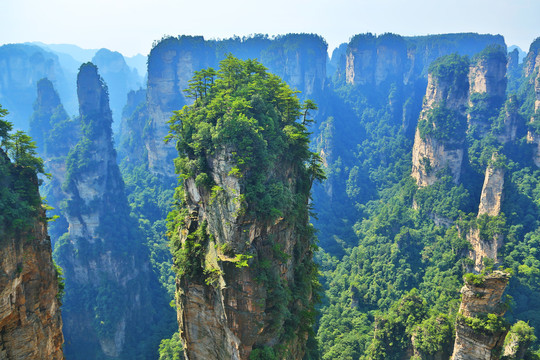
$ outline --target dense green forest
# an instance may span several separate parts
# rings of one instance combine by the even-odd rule
[[[148,88],[130,93],[120,124],[111,127],[107,85],[99,78],[107,97],[107,110],[83,112],[72,118],[66,113],[51,82],[44,80],[37,82],[38,96],[29,125],[34,142],[3,119],[7,112],[0,108],[1,173],[8,174],[15,167],[43,174],[42,192],[56,209],[49,210],[51,238],[56,245],[56,257],[66,268],[65,317],[83,309],[93,316],[88,328],[103,338],[113,336],[123,313],[142,288],[140,302],[148,305],[148,321],[129,339],[126,351],[106,358],[157,358],[167,360],[181,359],[182,345],[175,316],[175,294],[181,281],[196,280],[210,287],[222,274],[208,267],[205,251],[212,240],[201,225],[199,233],[181,244],[179,232],[187,215],[183,183],[191,178],[215,200],[227,192],[217,185],[209,159],[228,147],[235,148],[229,155],[235,164],[227,175],[241,179],[242,190],[238,197],[242,215],[272,224],[284,218],[296,225],[306,214],[298,209],[308,201],[313,212],[306,234],[315,229],[320,249],[315,253],[321,287],[319,294],[305,296],[315,283],[316,268],[305,262],[293,286],[279,279],[273,271],[288,259],[277,245],[266,253],[235,253],[226,247],[215,247],[241,265],[260,271],[260,280],[279,297],[268,315],[285,324],[279,337],[286,344],[298,326],[310,334],[306,359],[448,359],[452,354],[458,323],[488,335],[510,330],[505,343],[517,342],[525,350],[512,358],[538,359],[540,348],[534,329],[540,329],[540,174],[539,165],[540,113],[538,102],[540,39],[533,42],[523,63],[513,61],[501,36],[462,34],[404,37],[393,34],[359,34],[337,49],[328,62],[325,40],[315,34],[291,34],[273,38],[265,35],[208,41],[200,37],[166,37],[155,43],[149,58]],[[505,293],[506,316],[464,317],[458,313],[461,301],[460,290],[465,283],[479,284],[496,269],[512,275]],[[1,187],[3,232],[24,231],[25,218],[35,215],[42,201],[24,190],[37,185],[38,179],[21,176],[15,188]],[[92,291],[74,283],[77,268],[72,259],[99,261],[105,253],[129,263],[122,271],[141,268],[142,276],[129,282],[128,297],[124,297],[104,262]],[[500,171],[504,184],[498,214],[478,214],[487,172]],[[418,142],[461,154],[459,173],[425,157],[417,167],[412,158]],[[474,232],[486,244],[502,238],[496,258],[475,262],[471,237]],[[68,236],[68,229],[95,215],[100,220],[95,232],[84,242]],[[299,196],[274,174],[293,163],[298,175]],[[257,345],[252,358],[271,359],[284,348]],[[155,168],[157,154],[166,156],[180,176]],[[500,81],[484,92],[475,79],[482,76]],[[424,172],[433,182],[427,185],[418,183],[413,171]],[[98,183],[104,192],[90,201],[85,198]],[[310,199],[308,182],[327,177],[315,186]],[[306,305],[316,299],[318,316]],[[66,345],[66,355],[75,356],[76,349]],[[160,136],[171,130],[167,145]],[[172,161],[169,149],[181,156]],[[291,88],[266,70],[279,75]],[[82,341],[84,348],[98,345]],[[143,316],[138,309],[131,316]]]
[[[37,156],[36,143],[25,133],[21,131],[13,132],[13,124],[4,119],[9,111],[0,106],[0,171],[1,177],[0,200],[2,211],[0,215],[0,232],[3,238],[26,232],[36,219],[43,216],[42,201],[37,190],[38,182],[37,174],[45,174],[43,160]]]

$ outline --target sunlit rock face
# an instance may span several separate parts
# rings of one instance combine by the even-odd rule
[[[467,282],[461,290],[462,296],[462,301],[459,314],[464,317],[475,317],[484,314],[494,314],[498,316],[504,315],[506,308],[501,300],[503,294],[509,280],[509,275],[500,271],[496,271],[491,274],[486,276],[482,284],[475,284]],[[458,315],[458,319],[456,323],[456,337],[452,359],[457,360],[495,360],[499,358],[502,348],[507,331],[503,329],[493,332],[476,330],[472,328]]]
[[[461,169],[463,160],[465,133],[443,140],[437,138],[429,135],[422,137],[419,128],[417,128],[414,143],[412,157],[413,161],[412,170],[412,177],[416,179],[418,186],[422,187],[434,184],[438,179],[438,173],[442,170],[448,169],[455,183],[458,183],[461,175]],[[438,78],[430,74],[428,77],[428,83],[423,106],[419,121],[428,121],[429,126],[435,126],[429,120],[428,115],[433,109],[439,106],[444,106],[453,111],[459,116],[464,117],[467,106],[468,98],[468,83],[465,77],[450,81]]]
[[[213,181],[222,190],[217,195],[203,186],[197,186],[192,177],[183,182],[188,212],[180,233],[180,240],[183,245],[195,237],[202,241],[201,237],[207,236],[207,243],[204,247],[204,273],[200,276],[180,276],[177,280],[178,321],[186,359],[248,359],[254,348],[281,346],[286,359],[301,359],[305,351],[307,334],[302,328],[293,328],[293,336],[284,342],[281,333],[282,327],[289,326],[278,310],[286,308],[293,313],[307,309],[308,304],[297,302],[291,303],[284,294],[276,295],[282,286],[293,289],[302,282],[299,271],[308,267],[312,256],[309,237],[302,230],[302,225],[288,221],[289,213],[273,221],[264,220],[253,215],[245,214],[240,196],[243,186],[241,178],[231,175],[231,169],[235,165],[230,149],[223,149],[207,159]],[[279,169],[267,176],[284,181],[295,194],[298,190],[299,170],[282,160]],[[238,254],[250,254],[250,260],[243,265],[239,264]],[[308,285],[304,290],[311,299],[311,289]],[[307,224],[307,214],[300,222]]]
[[[6,231],[3,218],[0,224],[0,358],[10,360],[38,360],[43,359],[64,360],[63,347],[62,321],[60,311],[60,302],[57,296],[59,291],[57,273],[52,260],[50,239],[47,233],[47,224],[44,210],[39,210],[35,217],[26,219],[26,231]],[[0,148],[0,164],[12,167],[11,171],[0,174],[0,185],[5,189],[14,189],[19,177],[28,177],[32,186],[28,191],[39,198],[37,178],[32,172],[10,164],[4,152]]]

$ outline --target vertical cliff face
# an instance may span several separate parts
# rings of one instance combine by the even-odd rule
[[[190,236],[202,231],[210,235],[204,255],[206,279],[191,279],[181,278],[177,285],[178,317],[187,359],[247,359],[254,348],[274,345],[282,342],[279,335],[284,319],[280,319],[281,314],[272,313],[282,306],[289,306],[287,299],[279,298],[281,283],[291,286],[297,282],[295,269],[309,254],[305,244],[299,242],[300,232],[285,218],[273,222],[263,221],[255,217],[242,215],[242,205],[239,199],[243,185],[237,177],[228,175],[234,167],[231,148],[209,159],[212,179],[223,191],[216,195],[209,191],[196,186],[194,179],[188,179],[185,184],[187,203],[190,212],[181,240],[184,245]],[[299,174],[291,168],[291,164],[282,163],[280,171],[272,176],[274,181],[284,181],[292,190],[297,186],[296,179]],[[302,357],[306,338],[298,338],[286,346],[290,352],[287,358],[297,359]],[[257,261],[249,261],[242,266],[240,262],[252,257]],[[278,286],[271,288],[266,283],[276,281]],[[262,280],[261,275],[274,278]]]
[[[484,183],[482,189],[478,214],[478,218],[489,219],[489,217],[495,217],[501,215],[501,206],[503,195],[505,168],[495,165],[496,161],[496,153],[492,158],[492,162],[486,170]],[[503,244],[504,240],[502,234],[497,234],[491,235],[483,234],[478,225],[472,227],[467,235],[467,239],[472,247],[469,252],[469,256],[473,261],[474,266],[469,270],[479,274],[485,267],[486,260],[493,260],[496,264],[498,261],[498,254]]]
[[[231,39],[222,41],[205,41],[203,37],[182,36],[177,38],[165,38],[155,45],[149,56],[148,65],[148,84],[147,109],[150,122],[147,128],[148,136],[145,141],[151,171],[168,176],[174,173],[173,162],[175,151],[172,144],[164,144],[163,140],[168,132],[167,122],[175,110],[179,110],[185,105],[191,103],[183,90],[187,89],[194,72],[206,67],[216,67],[219,61],[230,51],[235,54],[237,52],[252,58],[257,58],[274,73],[281,77],[292,87],[302,92],[304,96],[312,96],[321,92],[325,85],[326,73],[327,45],[322,37],[306,34],[291,34],[269,39]]]
[[[100,70],[101,75],[108,86],[109,92],[110,106],[113,116],[113,128],[116,132],[120,127],[120,122],[123,108],[126,103],[126,95],[129,91],[137,89],[142,85],[142,78],[139,77],[136,71],[132,70],[127,64],[122,54],[106,49],[99,49],[91,60]]]
[[[267,74],[263,66],[256,62],[228,58],[223,62],[211,93],[174,118],[172,133],[177,135],[180,157],[176,160],[183,182],[177,193],[183,205],[171,214],[171,244],[177,276],[178,321],[186,359],[238,359],[261,358],[270,354],[279,358],[301,359],[306,351],[306,344],[313,317],[312,282],[316,275],[312,260],[312,230],[308,223],[307,207],[311,183],[318,176],[311,171],[318,167],[316,156],[308,151],[308,130],[297,120],[300,103],[275,76]],[[196,134],[210,130],[215,136],[203,139]],[[284,99],[290,111],[281,112]],[[247,88],[267,90],[246,93]],[[226,93],[232,94],[230,99],[221,97]],[[216,109],[229,109],[222,113]]]
[[[0,185],[3,191],[0,200],[4,206],[9,206],[12,214],[19,214],[17,219],[10,219],[10,215],[3,211],[0,224],[0,358],[8,360],[30,360],[47,359],[60,360],[64,359],[62,348],[63,343],[62,326],[58,296],[59,289],[56,270],[52,262],[50,238],[47,234],[47,227],[44,210],[40,208],[27,216],[21,216],[26,211],[22,206],[28,206],[29,195],[37,206],[41,207],[36,174],[23,167],[11,164],[4,152],[0,148]],[[11,204],[4,198],[9,193],[14,201]],[[22,189],[28,193],[23,194]]]
[[[136,347],[141,334],[152,322],[152,306],[144,289],[149,287],[148,278],[149,266],[141,247],[136,230],[136,224],[129,218],[129,209],[124,191],[124,186],[116,161],[116,154],[113,147],[111,125],[112,119],[106,86],[98,74],[95,65],[87,63],[81,66],[77,81],[82,133],[81,138],[67,159],[66,174],[63,187],[68,197],[64,212],[69,224],[69,232],[59,240],[55,254],[65,272],[66,288],[64,320],[67,343],[66,354],[75,359],[87,359],[108,357],[114,359],[129,358],[126,352]]]
[[[41,154],[45,154],[47,152],[45,148],[47,135],[54,124],[51,123],[51,119],[55,116],[55,120],[65,120],[68,116],[62,105],[59,97],[51,81],[47,78],[43,78],[37,82],[37,98],[34,104],[34,113],[30,120],[30,124],[29,135],[35,139],[38,150]]]
[[[292,88],[301,91],[302,96],[309,97],[320,93],[324,88],[326,76],[327,45],[322,37],[311,34],[288,34],[273,40],[268,47],[261,52],[260,61],[273,73],[279,76]]]
[[[474,128],[473,131],[477,131],[480,137],[485,136],[491,127],[490,118],[497,116],[497,109],[504,103],[507,81],[506,75],[507,61],[507,57],[503,48],[492,47],[488,47],[474,58],[469,70],[469,83],[470,87],[469,91],[470,95],[469,104],[471,110],[468,115],[468,120],[469,128]]]
[[[504,113],[503,124],[502,128],[494,132],[497,138],[497,141],[503,144],[516,140],[518,133],[520,133],[524,126],[523,119],[522,121],[518,111],[518,102],[516,96],[510,96],[504,105]]]
[[[377,37],[370,34],[353,36],[347,50],[346,67],[346,79],[347,83],[355,85],[379,85],[388,80],[402,80],[407,58],[406,42],[401,36],[389,34]]]
[[[505,97],[506,85],[507,81],[505,75],[506,75],[507,59],[503,51],[498,52],[495,48],[492,53],[478,57],[471,66],[469,74],[470,89],[470,93],[487,93],[489,96],[501,99]]]
[[[173,110],[179,110],[189,102],[184,91],[188,86],[188,82],[196,71],[215,63],[211,50],[202,37],[183,36],[178,38],[167,38],[158,43],[151,51],[148,60],[147,109],[150,120],[148,126],[149,136],[144,143],[148,152],[148,161],[150,169],[154,172],[163,175],[170,176],[174,173],[173,162],[175,151],[173,144],[165,144],[163,140],[168,132],[167,122],[173,114]]]
[[[62,185],[65,179],[66,171],[66,158],[70,150],[78,141],[80,134],[80,128],[77,123],[69,118],[51,81],[45,78],[37,82],[37,97],[34,107],[34,112],[30,121],[30,133],[36,141],[38,152],[45,162],[46,172],[51,174],[51,178],[45,179],[41,189],[49,204],[56,209],[49,210],[49,216],[58,216],[55,222],[49,224],[49,233],[53,242],[53,247],[56,240],[67,231],[68,224],[60,209],[61,202],[67,198],[62,189]]]
[[[423,106],[415,136],[413,151],[412,177],[416,179],[418,185],[422,187],[431,185],[437,181],[440,171],[447,168],[455,183],[459,182],[464,151],[465,129],[464,122],[468,99],[468,82],[467,77],[468,65],[465,59],[455,55],[442,58],[434,64],[428,77],[428,84]]]
[[[345,78],[347,83],[357,85],[379,85],[389,79],[407,84],[427,75],[429,65],[438,58],[454,53],[471,56],[483,50],[486,46],[495,44],[505,47],[503,36],[471,34],[452,34],[410,37],[403,37],[392,34],[385,34],[378,37],[368,33],[354,36],[349,43],[347,48]]]
[[[530,121],[532,128],[528,131],[527,136],[528,142],[532,143],[534,147],[533,154],[533,159],[536,166],[540,167],[540,136],[537,125],[540,121],[540,39],[536,39],[531,46],[524,65],[525,76],[528,77],[529,82],[533,88],[534,94],[534,114]]]
[[[120,142],[118,148],[119,158],[133,165],[138,165],[145,164],[148,156],[146,148],[144,147],[145,139],[148,135],[145,127],[148,117],[146,97],[147,94],[146,89],[138,89],[140,90],[128,92],[127,103],[123,110],[119,136]]]
[[[505,169],[494,164],[497,158],[495,153],[492,158],[493,163],[489,165],[487,169],[486,168],[485,178],[481,194],[478,216],[486,214],[490,216],[496,216],[500,214],[501,210],[501,204],[503,196],[504,181]]]
[[[453,356],[453,360],[466,360],[499,359],[506,334],[508,330],[505,321],[502,317],[507,309],[501,299],[509,280],[509,275],[498,270],[482,279],[472,279],[466,282],[461,291],[462,300],[456,324],[456,337]]]

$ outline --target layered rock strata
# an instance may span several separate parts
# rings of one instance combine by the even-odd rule
[[[181,234],[181,240],[183,244],[200,231],[209,235],[204,253],[206,278],[182,279],[177,280],[178,319],[184,346],[186,359],[248,359],[252,349],[276,345],[281,342],[279,334],[284,320],[276,309],[287,307],[293,312],[301,311],[305,304],[297,303],[291,305],[284,294],[278,295],[285,283],[288,288],[299,286],[298,271],[311,260],[309,241],[297,226],[287,221],[287,215],[271,222],[244,214],[239,196],[243,187],[240,179],[229,174],[235,163],[229,151],[223,151],[208,159],[212,178],[218,187],[223,189],[217,196],[207,189],[196,185],[194,179],[188,179],[185,183],[186,202],[189,213]],[[298,359],[303,357],[307,333],[301,333],[295,339],[284,344],[286,359]],[[283,162],[278,173],[272,175],[285,181],[291,189],[297,188],[297,170]],[[238,262],[250,260],[242,265]],[[307,223],[307,217],[302,220]]]
[[[129,358],[126,352],[134,348],[144,332],[153,321],[153,308],[148,292],[150,285],[148,260],[141,248],[135,223],[131,220],[123,183],[116,161],[116,153],[113,147],[111,124],[112,119],[106,86],[92,63],[86,63],[81,66],[77,81],[82,137],[68,157],[64,184],[67,200],[64,213],[69,224],[69,232],[60,239],[55,254],[65,271],[66,283],[65,309],[64,313],[65,335],[68,342],[66,352],[74,359],[89,359],[98,358],[120,359]]]
[[[62,345],[64,341],[62,331],[62,321],[60,311],[58,276],[52,260],[50,239],[47,233],[47,226],[44,210],[39,210],[33,218],[24,219],[25,231],[9,231],[3,222],[4,216],[0,222],[0,358],[8,360],[39,360],[43,359],[64,360]],[[37,178],[31,171],[11,165],[4,152],[0,148],[0,165],[12,168],[6,173],[0,173],[0,185],[5,189],[13,189],[18,177],[27,177],[33,188],[27,190],[39,199]],[[16,204],[12,210],[17,211]],[[13,226],[12,222],[7,227]]]
[[[229,51],[242,58],[257,58],[272,72],[279,76],[293,88],[302,92],[303,96],[312,96],[321,92],[325,86],[326,74],[327,45],[321,37],[308,34],[290,34],[274,38],[232,39],[221,42],[208,41],[201,37],[182,36],[177,38],[166,38],[157,43],[152,50],[148,60],[147,111],[149,122],[146,126],[145,146],[151,171],[168,177],[174,173],[173,162],[175,151],[173,144],[165,144],[163,140],[169,131],[168,121],[175,111],[192,102],[184,92],[195,72],[207,67],[216,67]]]
[[[533,160],[536,166],[540,167],[540,135],[537,129],[537,124],[540,123],[540,39],[536,39],[533,43],[525,61],[525,76],[529,78],[529,82],[533,88],[534,94],[534,114],[532,119],[530,120],[531,124],[536,124],[533,128],[528,131],[527,136],[528,142],[533,144],[534,148],[533,153]]]
[[[502,317],[507,309],[501,299],[509,280],[509,275],[500,271],[496,271],[476,283],[467,281],[461,290],[462,300],[456,324],[456,336],[452,360],[494,360],[499,359],[507,331],[507,327]],[[475,318],[481,320],[479,325],[471,326]],[[487,327],[487,321],[492,321],[491,326]]]
[[[428,75],[428,84],[421,114],[419,120],[419,126],[416,131],[414,145],[412,153],[412,175],[416,180],[418,186],[423,187],[434,184],[438,179],[440,171],[448,170],[455,183],[459,183],[464,152],[465,132],[459,129],[460,118],[464,118],[468,100],[468,82],[462,71],[460,76],[437,77],[434,73]],[[446,112],[452,114],[451,118],[442,119],[445,121],[457,122],[458,132],[444,135],[437,134],[443,129],[438,128],[433,114],[437,109],[442,109]],[[420,126],[424,121],[424,129],[428,129],[423,136]]]
[[[506,77],[507,61],[506,54],[502,48],[488,47],[475,58],[469,69],[469,83],[470,87],[469,92],[470,96],[469,105],[474,111],[476,105],[479,105],[488,109],[478,114],[473,111],[468,113],[468,120],[469,128],[473,127],[477,127],[479,132],[479,136],[483,137],[487,134],[491,127],[490,119],[491,115],[496,115],[496,109],[500,107],[504,100],[505,96],[507,81]]]

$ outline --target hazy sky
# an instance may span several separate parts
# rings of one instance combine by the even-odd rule
[[[244,0],[199,0],[195,1],[173,0],[0,0],[3,15],[0,24],[0,44],[33,41],[48,43],[70,43],[86,48],[108,48],[130,56],[138,53],[147,54],[154,40],[158,40],[164,35],[203,35],[207,38],[224,38],[236,35],[242,36],[255,33],[282,34],[293,32],[318,33],[326,39],[331,49],[358,33],[370,32],[378,34],[392,32],[404,35],[419,35],[458,32],[472,32],[502,34],[508,45],[517,45],[527,52],[531,42],[540,35],[540,0],[315,0],[278,0],[268,1]]]

